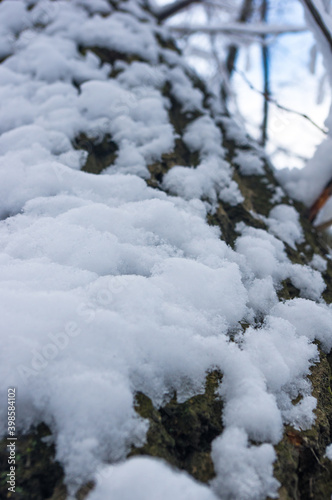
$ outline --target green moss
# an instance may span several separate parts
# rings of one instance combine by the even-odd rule
[[[16,484],[15,493],[8,491],[7,476],[9,470],[6,438],[1,441],[0,456],[0,499],[26,500],[67,500],[67,490],[63,482],[64,476],[63,470],[60,464],[55,459],[55,449],[53,444],[47,444],[47,439],[51,434],[49,429],[45,424],[41,424],[36,428],[32,428],[29,432],[24,435],[18,436],[16,443],[16,455],[15,474]],[[78,500],[84,500],[93,485],[90,483],[80,489],[77,493],[75,498]]]
[[[29,433],[23,436],[19,436],[17,440],[16,455],[16,493],[12,494],[8,491],[8,487],[6,474],[8,473],[8,456],[6,450],[6,439],[1,442],[1,450],[0,457],[1,465],[0,498],[7,498],[39,500],[51,498],[55,489],[63,489],[63,472],[59,463],[54,460],[54,446],[49,446],[42,441],[50,434],[49,429],[44,425],[40,425]]]
[[[113,164],[116,158],[116,154],[118,149],[117,145],[113,141],[109,134],[105,135],[102,140],[93,137],[89,137],[82,133],[74,140],[74,145],[75,149],[83,150],[88,153],[87,158],[82,170],[90,173],[97,174],[101,173],[104,169]]]
[[[140,448],[133,448],[130,455],[148,455],[161,458],[180,469],[185,470],[197,479],[203,482],[209,481],[214,475],[213,463],[210,456],[211,444],[214,438],[222,432],[222,402],[216,394],[216,390],[221,382],[221,375],[217,370],[207,375],[205,393],[191,398],[183,403],[178,403],[175,396],[168,404],[158,409],[154,408],[150,399],[142,393],[137,394],[135,407],[140,416],[149,420],[149,428],[145,445]]]
[[[240,204],[233,206],[226,203],[219,202],[219,205],[215,213],[207,215],[207,220],[210,225],[216,225],[221,229],[222,235],[222,239],[228,244],[233,247],[236,240],[239,235],[236,229],[236,224],[239,222],[243,222],[247,225],[259,229],[265,229],[266,227],[262,221],[254,217],[250,211],[245,208],[244,204]]]
[[[290,279],[286,279],[281,282],[281,287],[278,291],[278,296],[279,300],[283,301],[284,300],[289,300],[300,297],[300,292],[292,283]]]

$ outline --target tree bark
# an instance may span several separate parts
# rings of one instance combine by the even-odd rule
[[[150,422],[146,445],[141,448],[132,448],[130,455],[149,455],[163,458],[180,469],[185,470],[198,480],[206,483],[214,477],[214,469],[210,454],[212,440],[223,431],[222,419],[223,403],[216,397],[215,390],[222,381],[222,374],[216,371],[208,374],[204,394],[198,395],[183,403],[179,403],[175,397],[164,407],[154,408],[148,397],[141,393],[137,394],[136,411]],[[332,358],[320,349],[321,361],[313,367],[311,373],[313,393],[317,399],[316,422],[310,430],[304,431],[285,426],[283,439],[276,447],[278,458],[275,465],[275,474],[281,485],[279,493],[281,499],[322,500],[328,499],[332,489],[332,464],[324,455],[331,438],[332,426],[331,373]],[[54,461],[55,447],[45,445],[43,439],[50,431],[43,425],[26,434],[21,440],[17,470],[18,486],[17,500],[25,499],[38,500],[45,498],[52,500],[64,500],[67,494],[61,466]],[[264,176],[243,176],[235,164],[234,169],[234,178],[243,196],[243,201],[235,206],[220,201],[216,211],[208,216],[208,222],[219,227],[226,243],[233,247],[238,234],[236,227],[240,221],[253,228],[268,229],[263,219],[277,203],[272,201],[271,193],[280,186],[268,161],[264,160]],[[171,104],[168,111],[170,121],[179,135],[173,151],[164,155],[161,160],[149,165],[150,176],[146,181],[149,186],[162,190],[162,177],[177,164],[192,168],[197,159],[183,141],[183,130],[197,117],[182,110],[169,85],[165,85],[162,92]],[[315,253],[324,257],[329,253],[329,244],[324,235],[317,232],[308,220],[305,208],[284,195],[281,202],[296,207],[299,213],[305,241],[295,250],[286,245],[286,251],[291,263],[308,264]],[[87,151],[87,157],[84,170],[94,174],[100,173],[116,155],[117,147],[109,136],[98,142],[92,137],[77,137],[73,147]],[[228,124],[231,117],[226,112],[216,122],[222,133],[225,156],[232,166],[236,151],[249,151],[259,156],[256,144],[249,138],[245,141],[234,138],[229,131]],[[105,48],[91,46],[87,48],[105,62],[114,63],[118,60],[130,64],[134,61],[132,54],[120,54]],[[192,85],[203,92],[205,111],[214,117],[209,107],[210,95],[205,86],[194,74],[190,74]],[[280,301],[300,296],[299,291],[290,282],[285,281],[279,293]],[[332,299],[332,262],[328,259],[328,268],[323,274],[327,286],[324,297],[328,304]],[[159,35],[158,41],[171,51],[177,52],[174,42]],[[88,484],[77,493],[76,499],[84,499],[94,484]],[[3,480],[0,484],[0,497],[7,498],[7,488]],[[2,471],[6,470],[6,455],[1,451],[0,460]],[[235,65],[233,52],[229,57],[229,71]],[[252,2],[245,2],[248,8]]]

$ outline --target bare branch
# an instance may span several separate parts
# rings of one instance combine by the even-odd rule
[[[230,89],[230,81],[236,62],[239,50],[239,45],[234,43],[228,46],[228,52],[225,65],[227,73],[224,76],[223,82],[221,84],[221,93],[222,99],[226,102],[231,94]],[[253,8],[253,0],[243,0],[241,9],[240,14],[237,20],[240,23],[246,23],[250,18],[252,14]]]
[[[314,126],[324,134],[327,135],[328,131],[324,129],[321,127],[316,123],[307,115],[287,107],[280,104],[273,98],[271,96],[268,96],[268,101],[273,104],[279,109],[295,114],[307,120]],[[257,93],[264,96],[264,93],[258,89],[251,83],[243,72],[236,69],[234,69],[235,72],[239,74],[251,89]]]
[[[329,29],[326,25],[324,20],[318,7],[317,6],[315,1],[309,0],[302,0],[302,1],[305,5],[310,13],[315,22],[317,26],[324,36],[328,44],[331,51],[332,51],[332,37],[331,33]]]
[[[160,22],[164,21],[170,17],[190,6],[191,4],[196,3],[201,3],[202,0],[177,0],[172,3],[160,9],[160,11],[156,13],[156,17]]]
[[[231,94],[231,90],[229,85],[228,72],[224,62],[220,57],[220,53],[217,46],[217,35],[212,33],[209,34],[212,55],[216,66],[216,74],[218,75],[218,79],[221,79],[222,82],[221,89],[222,94],[224,97],[223,101],[226,103],[227,97]],[[210,21],[214,14],[214,9],[207,8],[206,11],[208,17],[208,21]]]
[[[270,95],[269,68],[269,50],[268,46],[264,42],[267,35],[263,35],[262,40],[262,56],[263,74],[264,86],[263,95],[264,99],[263,110],[263,119],[261,129],[262,133],[261,140],[261,146],[265,147],[268,137],[268,132],[267,134],[268,126],[268,116]],[[261,9],[261,22],[266,23],[267,18],[268,4],[268,0],[262,0]]]
[[[226,61],[226,66],[228,73],[230,79],[234,68],[238,53],[238,46],[232,44],[229,48],[228,55]],[[252,11],[252,4],[253,0],[244,0],[238,20],[239,23],[244,23],[248,21],[251,15]]]
[[[212,34],[218,34],[222,33],[231,34],[241,34],[256,35],[260,36],[265,35],[278,35],[303,32],[308,31],[307,26],[289,25],[267,25],[260,23],[245,24],[238,22],[226,23],[213,26],[199,25],[183,25],[185,24],[170,26],[168,28],[174,32],[189,34],[203,33]]]

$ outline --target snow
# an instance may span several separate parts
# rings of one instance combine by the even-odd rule
[[[214,230],[206,225],[202,218],[175,207],[171,201],[152,199],[122,202],[115,207],[89,202],[88,194],[78,205],[77,200],[45,198],[36,201],[2,227],[2,251],[10,260],[12,272],[2,281],[2,312],[6,326],[8,350],[20,342],[15,364],[9,374],[3,373],[5,382],[19,384],[22,400],[33,400],[33,410],[30,416],[23,410],[25,427],[32,423],[42,411],[46,423],[57,420],[57,456],[66,466],[68,480],[82,479],[93,472],[98,457],[124,458],[129,443],[142,442],[146,425],[135,416],[132,390],[143,390],[158,406],[170,388],[176,388],[180,397],[185,398],[201,388],[206,368],[217,363],[217,354],[224,342],[222,332],[235,325],[245,311],[246,294],[237,265],[223,260],[222,255],[228,252]],[[210,259],[208,239],[217,243],[213,268],[203,262]],[[117,193],[128,178],[111,176],[109,182]],[[56,270],[54,281],[43,276]],[[58,347],[56,339],[69,345]],[[42,272],[36,275],[32,271],[39,268]],[[97,178],[102,186],[105,177]],[[161,218],[166,220],[170,226],[161,223]],[[146,360],[142,365],[141,352]],[[68,332],[77,329],[74,336]],[[77,419],[83,422],[77,427]],[[104,401],[97,405],[98,398]]]
[[[238,253],[244,256],[250,271],[254,274],[255,278],[262,279],[272,278],[275,286],[278,289],[282,281],[289,278],[295,287],[299,289],[302,297],[314,300],[319,300],[326,286],[322,278],[321,273],[308,266],[297,264],[292,264],[286,255],[284,245],[281,240],[263,230],[247,227],[242,223],[238,223],[237,228],[241,235],[236,241],[236,249]]]
[[[111,466],[100,471],[97,477],[98,481],[95,489],[89,497],[89,500],[103,500],[110,497],[115,500],[132,500],[133,496],[140,500],[145,500],[148,498],[156,498],[159,500],[167,500],[170,498],[180,498],[183,500],[217,500],[217,497],[206,487],[194,481],[185,472],[176,472],[159,460],[155,460],[145,457],[133,458],[122,464]]]
[[[156,27],[137,2],[127,2],[126,10],[103,17],[111,8],[106,2],[60,1],[57,9],[42,1],[28,11],[26,2],[15,0],[15,17],[9,0],[0,3],[0,33],[19,36],[11,46],[13,54],[1,64],[0,147],[0,312],[4,326],[0,368],[1,394],[4,399],[9,385],[18,387],[18,429],[23,432],[42,421],[51,427],[57,458],[63,466],[70,495],[89,479],[97,479],[88,499],[125,498],[224,499],[230,498],[257,499],[276,496],[278,482],[273,478],[274,446],[281,439],[284,423],[307,429],[314,421],[315,400],[307,377],[311,366],[318,360],[317,339],[327,351],[332,347],[332,313],[321,297],[325,284],[319,271],[325,271],[321,258],[314,257],[310,267],[292,263],[287,256],[285,243],[294,248],[304,239],[295,208],[278,204],[265,220],[270,232],[238,224],[234,250],[224,242],[218,228],[207,224],[206,218],[220,202],[235,205],[244,201],[222,148],[222,131],[203,106],[202,92],[192,86],[184,67],[170,69],[161,60],[177,62],[179,55],[158,47],[155,38]],[[176,391],[179,402],[204,391],[206,372],[218,368],[224,375],[217,394],[223,399],[223,433],[213,443],[211,452],[217,476],[208,487],[152,457],[125,459],[133,444],[139,446],[145,442],[148,423],[134,411],[135,393],[142,390],[158,408]],[[168,116],[170,102],[161,94],[165,81],[170,81],[172,98],[177,99],[191,122],[181,134],[191,153],[198,153],[199,166],[174,166],[165,176],[159,190],[148,187],[144,179],[149,175],[148,166],[173,149],[176,136]],[[99,176],[80,171],[88,153],[72,148],[80,133],[101,140],[107,132],[118,145],[115,161]],[[143,62],[104,64],[89,50],[84,56],[77,50],[77,42],[88,48],[92,44],[140,56]],[[277,293],[287,278],[300,290],[301,298],[279,303]],[[258,153],[245,154],[242,168],[259,170],[262,162]],[[29,30],[39,17],[38,9],[46,9],[45,30]],[[231,123],[231,134],[240,134]],[[5,417],[1,406],[3,435]]]
[[[214,489],[219,492],[223,490],[223,498],[227,499],[236,498],[240,498],[244,500],[263,500],[268,496],[272,498],[277,498],[276,490],[279,485],[277,481],[272,477],[273,463],[275,459],[275,453],[273,448],[270,444],[266,444],[259,446],[248,446],[248,441],[244,430],[234,428],[225,431],[222,436],[216,439],[213,445],[212,455],[218,475],[216,479],[212,482]],[[219,477],[223,478],[222,482]]]
[[[221,145],[222,139],[220,130],[209,116],[202,116],[191,123],[187,128],[183,136],[183,139],[185,143],[192,152],[198,151],[202,158],[211,156],[211,155],[223,157],[224,151]]]
[[[243,175],[264,175],[264,163],[261,158],[258,157],[256,153],[249,151],[244,150],[244,151],[238,150],[232,161],[239,166],[240,172]]]
[[[292,248],[296,250],[296,244],[301,244],[304,240],[303,231],[299,221],[299,215],[293,207],[281,204],[276,206],[271,210],[268,218],[266,221],[271,233],[278,237]]]
[[[82,90],[78,100],[78,105],[81,113],[88,122],[100,125],[99,133],[108,131],[119,147],[119,152],[114,167],[110,168],[110,173],[117,172],[138,174],[146,178],[149,174],[145,163],[152,163],[161,158],[162,153],[166,153],[173,149],[174,137],[172,126],[168,122],[168,116],[160,92],[146,87],[130,91],[124,90],[118,82],[110,81],[104,82],[90,81],[82,85]]]
[[[261,279],[272,277],[274,282],[278,282],[285,278],[282,272],[285,266],[279,265],[287,262],[287,258],[285,253],[283,244],[278,239],[264,231],[246,227],[238,224],[238,230],[242,230],[242,236],[238,237],[236,243],[236,248],[237,252],[244,256],[251,270],[256,278]]]
[[[302,298],[297,298],[284,303],[280,303],[273,308],[272,313],[287,320],[294,325],[298,333],[307,336],[311,341],[315,338],[321,342],[324,349],[325,349],[328,353],[332,346],[332,341],[330,333],[332,325],[332,307],[324,304],[318,304]]]
[[[327,445],[326,451],[326,455],[328,459],[332,460],[332,445],[331,443],[328,447]]]
[[[246,133],[244,128],[238,125],[238,123],[232,118],[226,116],[218,117],[218,119],[221,123],[225,129],[227,139],[235,141],[239,146],[247,146],[251,139],[249,137]]]
[[[307,163],[303,169],[291,169],[293,170],[283,169],[277,172],[277,176],[286,191],[291,197],[300,201],[308,206],[312,205],[321,193],[327,184],[331,179],[331,169],[329,159],[331,153],[332,143],[331,139],[327,138],[320,144],[312,158]]]
[[[200,164],[195,168],[191,168],[180,166],[175,166],[164,176],[163,183],[163,187],[172,194],[176,194],[188,200],[197,198],[206,199],[211,207],[215,208],[219,199],[232,205],[236,205],[244,200],[237,185],[232,179],[232,172],[230,166],[224,159],[224,151],[221,145],[222,138],[220,130],[209,116],[202,116],[193,121],[184,132],[183,139],[191,152],[199,152]]]
[[[271,186],[274,191],[274,193],[271,199],[271,203],[277,204],[281,203],[282,199],[286,196],[284,190],[279,186],[278,186],[274,188],[274,186]]]
[[[172,92],[176,99],[181,103],[182,109],[185,112],[202,111],[202,106],[203,96],[202,92],[198,89],[194,88],[189,78],[185,73],[181,67],[177,67],[169,70],[169,75],[172,87]]]
[[[311,262],[311,266],[315,269],[323,273],[324,272],[327,270],[327,261],[322,257],[318,254],[314,254]]]
[[[278,302],[276,291],[271,276],[268,276],[262,279],[255,278],[252,283],[248,291],[250,305],[254,310],[258,314],[267,314],[270,310],[273,305]]]
[[[135,61],[129,65],[124,62],[120,61],[115,67],[117,69],[122,69],[117,79],[122,86],[129,89],[137,87],[141,89],[146,87],[153,88],[162,88],[166,80],[167,67],[163,65],[156,67],[143,62]]]
[[[224,161],[212,155],[209,159],[203,160],[197,168],[191,168],[179,166],[174,167],[164,176],[163,183],[163,187],[171,193],[176,194],[188,200],[200,198],[207,199],[210,206],[216,207],[219,198],[232,205],[236,205],[244,200],[236,183],[230,179],[230,174],[228,164]]]

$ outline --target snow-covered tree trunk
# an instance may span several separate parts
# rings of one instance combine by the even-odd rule
[[[1,205],[1,314],[4,319],[1,406],[4,438],[1,453],[1,498],[9,498],[5,399],[8,387],[17,387],[17,428],[16,499],[65,499],[70,494],[93,500],[110,499],[206,500],[227,499],[328,499],[332,491],[331,443],[332,431],[331,368],[332,325],[332,264],[328,238],[314,229],[303,205],[287,197],[262,149],[241,130],[220,103],[186,65],[171,36],[156,21],[142,1],[91,0],[53,1],[4,0],[0,3],[1,63],[0,67],[1,123],[0,151]]]

